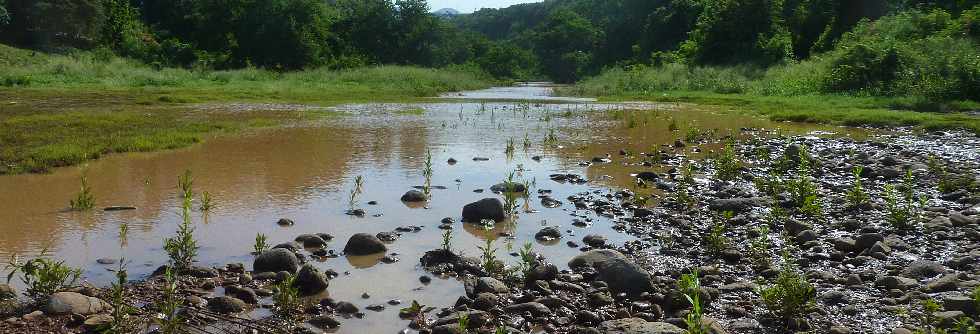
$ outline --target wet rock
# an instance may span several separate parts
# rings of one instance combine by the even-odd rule
[[[96,263],[103,265],[109,265],[117,263],[117,261],[116,259],[106,258],[100,258],[96,260]]]
[[[918,285],[917,281],[913,279],[899,276],[885,276],[875,281],[875,286],[883,287],[887,289],[891,289],[908,290]]]
[[[213,278],[219,276],[219,272],[214,268],[199,266],[192,266],[183,270],[181,274],[197,278]]]
[[[493,185],[490,188],[491,191],[497,193],[523,193],[527,191],[527,189],[525,185],[521,183],[513,182],[504,182]]]
[[[498,299],[496,295],[491,293],[479,293],[473,301],[473,308],[480,310],[487,311],[491,309],[496,307],[498,303]]]
[[[631,296],[638,296],[644,292],[652,291],[652,285],[649,273],[617,251],[604,249],[600,250],[593,250],[577,255],[569,261],[568,266],[575,270],[581,270],[591,268],[596,271],[596,279],[605,282],[613,292],[624,292]]]
[[[597,248],[601,248],[606,245],[607,239],[603,236],[595,234],[586,235],[583,239],[583,242],[587,245],[591,247]]]
[[[259,300],[258,295],[253,289],[245,287],[241,287],[232,285],[225,287],[225,294],[239,299],[246,303],[251,304],[257,304]]]
[[[917,260],[909,264],[903,272],[903,276],[921,279],[934,277],[945,272],[946,269],[943,265],[933,261],[923,260]]]
[[[303,234],[296,237],[295,240],[297,242],[302,243],[303,247],[308,248],[321,248],[326,246],[327,242],[323,239],[317,235],[311,234]]]
[[[725,211],[731,211],[737,213],[741,213],[751,211],[752,208],[765,206],[766,198],[757,197],[755,198],[745,198],[723,199],[714,199],[709,202],[709,208],[712,210],[724,212]]]
[[[546,264],[538,264],[532,267],[532,268],[528,273],[526,277],[528,281],[535,281],[539,280],[546,281],[550,281],[556,279],[558,275],[558,268],[553,264],[548,263]]]
[[[607,321],[601,323],[598,328],[601,333],[608,334],[683,334],[687,331],[671,324],[663,322],[651,322],[638,318],[627,318]]]
[[[510,305],[505,307],[503,311],[514,314],[519,314],[530,313],[534,316],[538,317],[550,315],[552,312],[548,307],[540,303],[536,302],[525,302],[527,303],[522,303]]]
[[[283,218],[279,220],[278,219],[277,224],[280,226],[291,226],[295,225],[295,222],[289,219]]]
[[[296,287],[301,295],[306,296],[314,295],[326,290],[328,286],[328,282],[324,274],[310,264],[306,264],[300,270],[296,277],[295,281],[293,282],[293,286]]]
[[[487,292],[490,293],[506,293],[510,291],[507,285],[501,281],[491,277],[482,277],[476,280],[474,292],[476,294]]]
[[[112,309],[109,304],[97,298],[84,295],[79,293],[71,292],[58,292],[49,296],[48,300],[44,308],[44,312],[48,314],[73,314],[88,315],[100,313]]]
[[[410,190],[404,194],[401,198],[401,202],[411,202],[409,203],[418,202],[424,202],[428,200],[428,196],[422,192],[417,190]]]
[[[548,241],[562,238],[561,231],[554,227],[544,227],[534,235],[536,239],[542,241]]]
[[[341,323],[332,317],[327,315],[320,315],[312,318],[308,321],[308,323],[318,328],[323,329],[333,329],[341,327]]]
[[[272,249],[285,249],[293,252],[297,252],[302,249],[302,245],[298,243],[293,241],[294,242],[287,242],[278,244],[272,247]]]
[[[547,208],[556,208],[561,206],[562,202],[553,198],[549,197],[543,197],[541,200],[541,205]]]
[[[380,312],[384,310],[385,308],[385,306],[380,304],[371,304],[366,307],[366,309],[377,312]]]
[[[359,312],[359,308],[355,305],[349,302],[338,302],[335,308],[338,312],[348,314],[353,314]]]
[[[399,236],[397,233],[391,232],[381,232],[375,235],[380,240],[384,242],[393,242],[397,240]]]
[[[968,315],[977,315],[978,307],[980,307],[970,296],[960,295],[950,295],[943,297],[944,310],[955,311],[960,311]]]
[[[954,213],[949,216],[950,222],[956,227],[961,227],[971,225],[977,225],[977,219],[972,218],[959,213]]]
[[[478,223],[485,219],[489,219],[499,222],[506,219],[506,215],[503,207],[503,203],[497,198],[486,198],[479,201],[468,204],[463,207],[462,216],[464,222]]]
[[[461,314],[465,314],[469,321],[467,328],[472,329],[479,328],[486,324],[490,321],[490,316],[487,312],[476,310],[465,312],[455,312],[448,316],[437,320],[432,324],[433,328],[446,325],[454,325],[459,323],[459,318]]]
[[[934,293],[950,291],[955,291],[958,287],[959,279],[957,274],[951,274],[940,277],[928,282],[926,285],[926,291]]]
[[[636,178],[639,179],[646,181],[655,181],[659,179],[660,177],[659,175],[653,172],[650,172],[646,171],[644,172],[640,172],[636,174]]]
[[[83,326],[91,332],[97,332],[99,329],[104,328],[109,325],[113,322],[113,317],[108,314],[98,314],[87,317],[84,321]]]
[[[384,243],[375,236],[365,233],[359,233],[352,236],[348,241],[343,251],[348,255],[352,255],[356,256],[361,255],[366,255],[380,253],[387,251],[387,248]]]
[[[7,284],[0,284],[0,300],[2,300],[16,298],[16,292],[14,288]]]
[[[289,250],[281,248],[277,248],[275,249],[267,250],[258,255],[254,261],[253,266],[253,271],[257,273],[270,272],[277,272],[284,271],[294,273],[298,270],[299,265],[299,261],[295,254]]]
[[[208,307],[211,311],[223,314],[239,313],[245,310],[246,306],[247,306],[245,302],[237,298],[226,296],[214,297],[208,301]]]
[[[884,237],[878,233],[865,233],[858,236],[855,240],[855,247],[857,251],[868,249],[875,245],[875,244],[879,242],[884,241]]]

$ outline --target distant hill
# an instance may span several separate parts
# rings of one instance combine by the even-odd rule
[[[451,8],[442,8],[444,9],[440,9],[433,12],[434,15],[441,16],[449,17],[450,16],[456,16],[461,14],[458,10]]]

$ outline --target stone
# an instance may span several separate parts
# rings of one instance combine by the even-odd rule
[[[462,218],[463,222],[478,223],[485,219],[493,220],[499,222],[506,219],[506,214],[502,202],[496,198],[487,198],[471,203],[464,206],[462,212]]]
[[[504,310],[509,313],[516,314],[531,313],[533,316],[538,317],[550,315],[552,312],[548,307],[540,303],[536,302],[528,302],[526,303],[522,303],[510,305],[505,307]]]
[[[907,290],[913,288],[919,284],[916,280],[910,278],[898,276],[885,276],[875,281],[875,286],[884,287],[888,289],[892,289]]]
[[[558,274],[558,268],[553,264],[547,263],[549,264],[537,264],[529,271],[527,275],[526,280],[531,282],[539,280],[546,281],[554,280]]]
[[[958,275],[954,274],[945,275],[928,282],[926,285],[926,291],[934,293],[952,291],[956,290],[958,286],[959,280]]]
[[[944,309],[950,311],[961,311],[966,314],[971,315],[977,315],[978,307],[976,303],[971,297],[963,295],[951,295],[943,297],[943,301]]]
[[[277,223],[278,225],[283,226],[291,226],[295,225],[295,222],[289,219],[283,218],[277,221]]]
[[[959,213],[954,213],[949,216],[949,219],[953,226],[960,227],[977,224],[977,219],[972,218]]]
[[[561,231],[554,227],[546,227],[543,228],[535,234],[535,239],[542,241],[549,241],[562,238]]]
[[[303,247],[308,248],[321,248],[327,246],[327,242],[318,235],[310,234],[303,234],[296,237],[295,241],[302,243]]]
[[[410,190],[401,197],[401,201],[406,202],[424,202],[428,200],[428,196],[422,192],[417,190]]]
[[[765,198],[756,197],[754,198],[745,198],[723,199],[714,199],[709,202],[709,207],[711,210],[724,212],[725,211],[731,211],[737,213],[744,213],[752,210],[752,208],[764,206],[767,202]]]
[[[286,271],[294,274],[298,269],[299,265],[299,260],[293,252],[287,249],[281,248],[276,248],[274,249],[264,251],[255,258],[253,265],[253,271],[257,273],[268,272],[275,272]]]
[[[477,279],[474,291],[477,294],[485,292],[492,293],[506,293],[510,291],[507,285],[501,281],[491,277],[482,277]]]
[[[0,284],[0,300],[16,298],[16,292],[14,288],[7,284]]]
[[[527,190],[525,185],[521,183],[511,182],[503,182],[491,186],[490,191],[497,193],[523,193]]]
[[[604,247],[606,245],[607,239],[603,236],[595,234],[590,234],[583,237],[583,242],[587,245],[591,247],[598,248]]]
[[[44,312],[48,314],[73,314],[88,315],[100,313],[112,309],[109,304],[97,298],[86,296],[82,294],[73,292],[57,292],[50,296],[44,308]]]
[[[375,236],[365,233],[359,233],[350,237],[343,251],[345,254],[357,256],[362,255],[367,255],[386,252],[387,248],[383,242]]]
[[[933,261],[923,260],[917,260],[909,264],[903,272],[903,276],[921,279],[934,277],[945,272],[946,269],[943,265]]]
[[[338,302],[335,309],[340,313],[351,314],[359,312],[359,308],[355,305],[349,302]]]
[[[225,295],[234,297],[239,299],[249,304],[257,304],[259,300],[258,295],[253,289],[245,287],[233,286],[225,286]]]
[[[314,295],[326,290],[328,286],[328,282],[324,274],[310,264],[305,264],[299,272],[293,284],[297,289],[301,295],[306,296]]]
[[[632,297],[638,296],[644,292],[648,292],[653,290],[650,274],[638,265],[629,260],[622,254],[614,250],[600,249],[602,250],[593,250],[577,255],[569,261],[568,266],[573,269],[578,270],[591,267],[596,270],[596,279],[605,282],[613,292],[626,294]]]
[[[327,315],[321,315],[311,318],[308,323],[318,328],[323,329],[334,329],[340,327],[341,323],[332,317]]]
[[[84,320],[83,325],[88,330],[93,332],[108,325],[112,323],[113,319],[112,315],[106,314],[97,314],[92,316],[88,317]]]
[[[879,242],[884,241],[884,237],[878,233],[866,233],[862,234],[855,239],[855,247],[857,251],[859,251],[871,248],[875,243]]]
[[[601,323],[598,328],[601,333],[608,334],[683,334],[687,331],[671,324],[663,322],[651,322],[638,318],[626,318],[607,321]]]
[[[237,298],[226,296],[220,296],[210,299],[208,302],[208,309],[215,312],[223,314],[238,313],[244,311],[247,306],[245,302]]]

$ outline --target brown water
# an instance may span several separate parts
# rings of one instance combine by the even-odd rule
[[[622,160],[617,151],[649,152],[684,134],[666,130],[669,116],[684,127],[689,123],[724,134],[745,127],[783,128],[786,132],[837,131],[841,129],[780,124],[688,105],[662,104],[600,104],[583,100],[537,99],[550,90],[544,86],[530,85],[487,90],[416,105],[351,105],[325,111],[341,115],[289,127],[214,138],[192,148],[158,153],[113,155],[81,167],[64,168],[47,175],[0,176],[0,257],[38,255],[42,250],[86,270],[85,278],[100,285],[110,281],[113,266],[96,265],[96,258],[126,258],[132,277],[141,278],[167,261],[161,239],[173,234],[180,219],[177,178],[184,170],[193,170],[195,192],[210,191],[216,207],[209,213],[194,212],[200,264],[219,266],[236,261],[252,266],[251,246],[257,233],[267,234],[272,244],[289,241],[302,233],[325,232],[337,237],[329,247],[339,253],[350,234],[365,232],[372,234],[412,225],[424,227],[420,233],[407,233],[388,247],[401,261],[391,264],[378,263],[379,257],[359,258],[338,257],[315,263],[321,269],[332,269],[343,274],[330,282],[329,292],[336,300],[348,300],[362,307],[395,299],[437,306],[451,305],[463,293],[462,284],[452,279],[437,279],[427,286],[420,283],[419,256],[440,245],[439,220],[446,216],[459,220],[463,204],[495,195],[488,189],[516,170],[518,180],[533,180],[538,189],[550,189],[567,204],[557,209],[543,208],[535,197],[529,203],[538,213],[522,213],[515,221],[487,229],[456,223],[454,247],[474,256],[483,240],[507,231],[515,237],[495,241],[505,258],[509,243],[515,251],[545,224],[570,232],[563,240],[580,242],[583,235],[598,232],[617,245],[630,238],[612,230],[608,219],[585,212],[577,212],[564,200],[568,195],[606,187],[625,187],[633,184],[630,174],[644,168]],[[364,331],[393,334],[409,324],[397,318],[397,307],[388,307],[383,313],[370,312],[362,319],[345,319],[340,333]],[[78,213],[65,210],[78,188],[83,171],[87,174],[99,207],[115,205],[136,206],[135,211]],[[427,208],[409,207],[399,201],[401,194],[422,183],[425,157],[430,150],[434,164],[433,185],[447,188],[435,190]],[[561,242],[546,245],[535,242],[534,249],[561,265],[578,251]],[[364,192],[354,205],[367,211],[365,218],[346,216],[349,192],[357,175],[364,176]],[[551,173],[578,173],[596,181],[583,186],[559,184],[548,179]],[[572,213],[595,221],[587,229],[571,226]],[[587,166],[579,163],[609,153],[614,162]],[[544,146],[544,138],[552,132],[560,138],[558,145]],[[282,217],[293,219],[297,225],[283,228],[275,223]],[[504,151],[511,138],[517,151],[509,157]],[[446,163],[451,156],[460,162],[452,166]],[[474,161],[473,157],[488,157],[490,161]],[[526,100],[550,100],[547,104]],[[643,112],[609,110],[654,110]],[[531,146],[523,146],[525,135]]]

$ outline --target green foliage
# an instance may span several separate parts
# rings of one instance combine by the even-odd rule
[[[819,195],[817,187],[811,180],[811,160],[806,146],[801,146],[799,150],[798,163],[795,177],[785,182],[786,187],[790,194],[791,199],[797,208],[806,214],[820,213],[816,210],[820,208]]]
[[[517,270],[521,273],[523,278],[527,278],[530,271],[534,266],[538,262],[533,252],[532,245],[531,241],[527,241],[519,251],[519,255],[520,261],[518,265]]]
[[[185,199],[189,199],[193,197],[193,183],[194,181],[192,173],[190,170],[185,170],[184,173],[178,176],[178,188],[181,194]]]
[[[45,257],[47,251],[42,251],[39,257],[20,263],[16,256],[12,256],[5,269],[10,271],[7,277],[8,285],[12,279],[19,274],[20,281],[27,287],[25,294],[30,297],[36,300],[41,300],[56,292],[60,291],[73,286],[83,272],[79,269],[70,267],[63,261],[58,261]]]
[[[257,233],[255,239],[253,246],[253,254],[261,254],[263,251],[268,250],[270,246],[267,241],[267,236],[261,233]]]
[[[762,301],[765,308],[775,317],[785,322],[795,318],[803,317],[813,308],[816,295],[816,291],[814,287],[799,270],[788,256],[784,254],[784,264],[774,282],[767,286],[761,286],[757,292]]]
[[[705,64],[757,63],[767,65],[793,56],[790,34],[781,24],[779,2],[766,0],[719,0],[705,2],[704,12],[700,16],[695,27],[690,33],[690,38],[680,46],[680,51],[695,63]]]
[[[425,182],[423,186],[423,191],[427,198],[429,198],[431,194],[431,181],[433,174],[434,176],[432,157],[431,150],[427,150],[425,164],[423,172],[424,176]]]
[[[75,197],[74,199],[70,200],[70,207],[72,210],[83,211],[90,210],[94,208],[95,204],[95,199],[88,182],[86,175],[82,175],[81,180],[81,185],[79,193]]]
[[[689,274],[683,274],[677,284],[678,288],[692,306],[691,310],[684,319],[687,329],[687,333],[694,334],[704,334],[709,333],[709,329],[704,326],[703,317],[703,312],[701,302],[701,288],[698,271],[696,270]]]
[[[727,211],[722,214],[722,219],[718,219],[713,223],[709,232],[704,238],[704,246],[709,252],[716,255],[719,254],[730,246],[730,240],[724,235],[729,221],[734,217],[734,213],[730,211]]]
[[[152,319],[157,323],[160,333],[167,334],[176,334],[184,332],[185,321],[184,317],[181,313],[181,298],[178,294],[178,282],[177,274],[174,269],[168,266],[164,273],[164,278],[163,297],[157,300],[156,307],[160,313]]]
[[[469,332],[469,313],[463,312],[459,312],[457,315],[457,325],[460,331],[465,334]]]
[[[493,246],[493,240],[487,238],[483,246],[478,246],[478,248],[481,252],[480,262],[483,270],[488,274],[492,276],[498,276],[504,273],[504,268],[502,264],[498,259],[496,255],[497,248]]]
[[[200,210],[204,212],[209,212],[214,206],[211,195],[208,191],[204,191],[201,195],[201,199]]]
[[[897,186],[891,184],[885,185],[885,198],[887,214],[886,219],[893,227],[900,229],[906,229],[915,226],[921,221],[926,203],[926,197],[918,194],[915,189],[915,181],[910,169],[905,175],[903,182],[900,186],[901,192]]]
[[[733,141],[728,141],[723,148],[719,157],[715,160],[716,176],[719,180],[730,181],[738,178],[741,171],[742,165],[736,154],[736,149]]]
[[[109,334],[116,334],[129,333],[134,330],[134,325],[128,315],[136,310],[125,302],[125,287],[128,277],[125,267],[125,259],[120,259],[119,266],[116,271],[116,281],[111,284],[110,291],[110,303],[112,307],[112,321],[102,327],[97,329],[98,333]]]
[[[852,170],[854,180],[851,187],[845,195],[846,203],[849,208],[859,208],[864,207],[870,204],[870,198],[866,191],[864,190],[861,179],[861,174],[864,168],[860,166],[855,166]]]
[[[298,287],[295,286],[296,277],[293,275],[288,275],[286,278],[275,284],[275,289],[276,293],[273,297],[273,299],[276,311],[279,315],[288,317],[297,313],[300,305],[300,300]]]
[[[195,229],[192,225],[190,214],[191,208],[191,197],[184,197],[182,208],[182,222],[178,225],[178,229],[174,237],[164,239],[164,249],[168,254],[171,263],[178,274],[189,268],[195,260],[199,248],[193,234]]]
[[[453,238],[452,229],[447,229],[442,233],[441,249],[446,252],[452,252],[452,240]]]
[[[771,241],[769,237],[770,228],[764,225],[755,230],[758,236],[749,240],[749,244],[747,248],[747,253],[750,260],[757,266],[766,266],[771,263],[769,251],[771,247]]]

